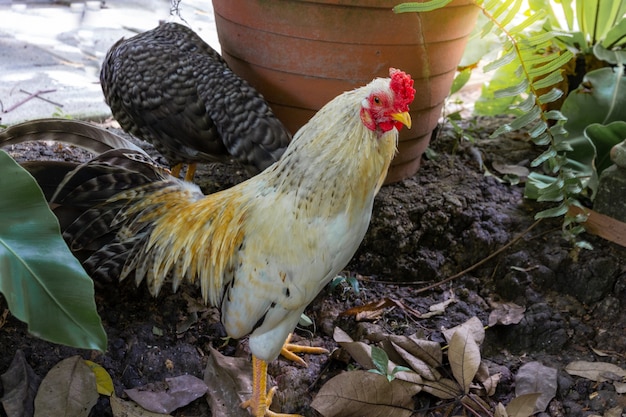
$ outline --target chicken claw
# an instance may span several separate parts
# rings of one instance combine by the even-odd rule
[[[284,358],[297,363],[304,367],[308,367],[308,364],[300,357],[294,354],[297,352],[299,353],[320,354],[327,354],[330,352],[326,349],[321,347],[306,346],[290,343],[292,337],[292,333],[290,333],[285,341],[280,353]]]
[[[253,366],[252,397],[241,404],[241,408],[249,408],[254,417],[304,417],[297,414],[291,414],[275,413],[269,409],[276,391],[278,387],[274,387],[267,391],[267,363],[253,355]]]

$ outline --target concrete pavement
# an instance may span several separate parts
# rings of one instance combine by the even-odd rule
[[[14,1],[0,0],[0,89],[0,125],[10,125],[38,118],[69,116],[82,119],[101,120],[110,116],[110,111],[104,100],[98,78],[101,63],[109,47],[121,37],[128,37],[157,26],[160,20],[185,22],[206,41],[219,51],[211,0],[182,0],[179,6],[180,16],[170,16],[170,2],[166,0],[127,0],[83,1],[62,5],[44,1]]]

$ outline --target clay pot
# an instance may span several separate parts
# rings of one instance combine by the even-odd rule
[[[394,14],[391,8],[401,0],[213,0],[215,19],[223,56],[234,71],[247,80],[264,95],[277,115],[293,133],[305,123],[325,104],[340,93],[366,84],[376,77],[387,77],[389,67],[400,68],[413,76],[417,93],[411,108],[413,127],[401,131],[398,155],[394,158],[386,182],[392,183],[413,175],[418,171],[422,155],[439,120],[443,103],[449,92],[456,68],[461,58],[469,35],[475,25],[479,9],[469,0],[455,0],[443,9],[421,14],[412,13]]]

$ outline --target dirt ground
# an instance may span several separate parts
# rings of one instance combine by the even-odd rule
[[[424,161],[421,170],[413,177],[383,188],[376,200],[371,226],[360,249],[346,269],[346,275],[359,278],[358,294],[346,283],[324,290],[305,312],[316,325],[296,330],[296,339],[333,350],[339,347],[332,337],[336,325],[356,340],[371,343],[372,335],[383,333],[406,335],[417,333],[424,339],[443,342],[442,331],[477,316],[485,326],[495,303],[509,301],[526,308],[519,324],[488,327],[481,351],[482,359],[502,375],[494,395],[482,398],[493,407],[498,401],[507,404],[515,395],[514,375],[521,366],[534,360],[558,370],[558,389],[543,416],[599,416],[616,407],[626,407],[626,402],[610,382],[597,382],[568,374],[563,368],[573,360],[604,361],[624,367],[626,340],[626,249],[585,233],[584,238],[594,246],[593,250],[574,251],[560,233],[561,220],[546,220],[525,232],[534,222],[533,215],[547,206],[523,199],[523,186],[501,182],[497,168],[503,164],[528,164],[540,152],[516,135],[498,139],[486,138],[501,122],[497,119],[475,119],[466,127],[476,138],[476,142],[461,141],[448,129],[442,129],[430,145],[437,155]],[[131,281],[115,286],[96,285],[96,301],[110,342],[106,353],[78,350],[47,343],[27,334],[25,326],[9,315],[0,330],[0,374],[7,369],[17,350],[22,350],[36,374],[42,378],[55,363],[77,353],[102,365],[112,377],[117,395],[124,398],[124,390],[187,373],[202,378],[211,345],[227,356],[247,356],[245,340],[223,342],[224,333],[214,309],[198,308],[199,290],[187,287],[175,294],[167,290],[154,300],[143,287],[136,289]],[[309,368],[303,368],[280,359],[270,365],[270,374],[279,388],[276,401],[283,412],[297,412],[307,416],[320,416],[309,404],[324,383],[337,374],[357,366],[326,355],[306,355]],[[414,416],[491,415],[486,413],[468,414],[455,399],[442,400],[423,392],[414,396]],[[198,182],[208,192],[233,185],[245,177],[236,168],[220,165],[201,167]],[[393,300],[377,317],[362,321],[341,314],[351,308],[386,299]],[[40,143],[8,150],[18,159],[54,158],[52,150]],[[172,413],[176,416],[211,416],[205,397]],[[426,313],[430,306],[455,297],[442,314],[427,318],[418,317],[415,312]],[[108,398],[102,395],[91,416],[112,416]],[[495,252],[494,257],[458,277],[423,292],[427,287],[469,268]],[[61,149],[61,159],[77,153],[73,149]],[[7,309],[5,300],[0,299],[0,313]],[[514,240],[504,251],[496,252]]]

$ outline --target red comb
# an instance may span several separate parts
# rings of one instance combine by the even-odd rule
[[[396,103],[401,110],[408,111],[408,105],[413,101],[415,94],[415,90],[413,87],[414,81],[412,80],[410,75],[398,69],[390,68],[389,72],[391,79],[391,83],[390,85],[392,90],[396,95]]]

